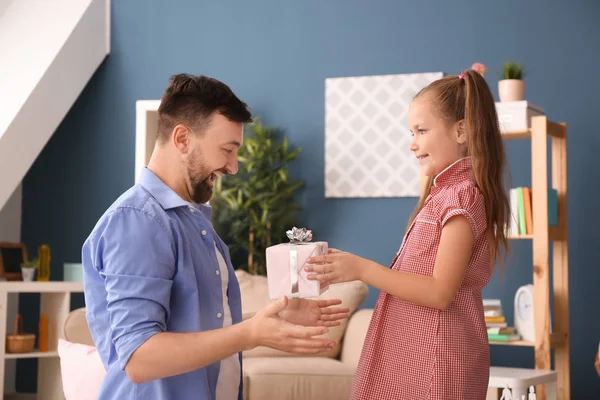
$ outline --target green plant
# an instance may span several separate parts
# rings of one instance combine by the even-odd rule
[[[38,266],[39,263],[37,258],[35,259],[21,263],[20,266],[22,268],[31,268],[35,269],[39,267]]]
[[[508,62],[503,65],[503,70],[501,76],[500,74],[500,79],[513,79],[522,80],[526,74],[525,70],[521,65],[513,62]]]
[[[234,268],[247,270],[251,274],[266,274],[265,249],[269,246],[286,240],[285,232],[297,223],[296,216],[300,208],[294,201],[295,194],[304,185],[304,181],[292,181],[289,176],[288,165],[301,153],[301,148],[290,149],[288,138],[277,128],[264,126],[258,117],[254,122],[246,126],[244,143],[238,154],[239,169],[237,174],[218,178],[215,183],[214,194],[211,203],[213,210],[213,222],[215,229],[229,247]]]

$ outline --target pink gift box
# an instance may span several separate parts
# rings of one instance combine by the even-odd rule
[[[328,242],[315,242],[285,243],[271,246],[266,249],[266,261],[269,295],[270,299],[278,299],[284,296],[288,296],[288,298],[306,298],[319,296],[328,289],[321,290],[320,286],[321,282],[307,279],[308,273],[304,269],[306,262],[310,257],[318,255],[324,255],[328,253]]]

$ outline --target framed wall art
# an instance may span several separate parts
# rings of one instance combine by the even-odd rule
[[[418,163],[409,149],[411,139],[407,119],[407,114],[410,103],[416,93],[433,81],[444,77],[444,72],[330,78],[325,80],[325,198],[359,197],[419,197],[421,181]]]

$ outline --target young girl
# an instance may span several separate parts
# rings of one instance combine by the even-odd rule
[[[448,76],[432,83],[417,94],[409,109],[409,123],[413,138],[411,148],[428,180],[397,255],[388,268],[346,252],[332,249],[330,254],[311,258],[306,270],[313,273],[310,278],[324,281],[324,285],[360,279],[381,291],[373,315],[362,352],[351,395],[353,400],[423,400],[427,399],[452,400],[477,400],[486,398],[489,375],[489,347],[482,303],[482,290],[490,279],[494,263],[507,243],[504,231],[509,219],[509,204],[503,183],[505,157],[493,97],[483,77],[472,69],[458,76]]]

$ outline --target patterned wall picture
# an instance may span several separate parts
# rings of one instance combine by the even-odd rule
[[[325,196],[329,198],[346,197],[418,197],[420,193],[420,183],[419,166],[414,156],[409,149],[411,139],[408,127],[407,114],[410,102],[416,93],[431,82],[444,76],[443,72],[353,77],[329,78],[325,80]]]

